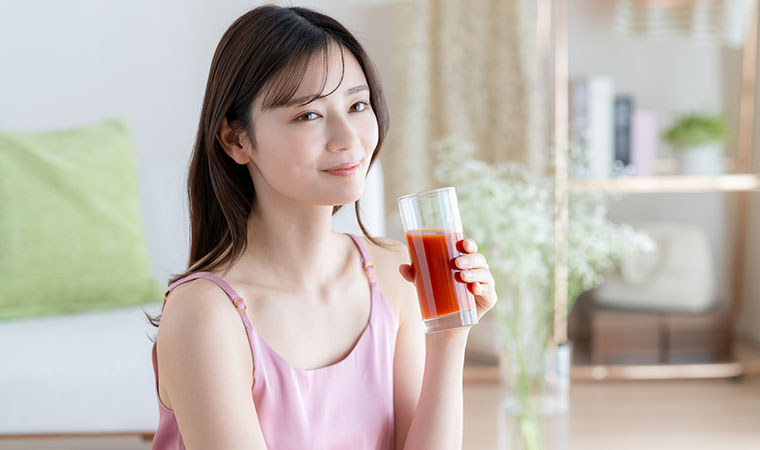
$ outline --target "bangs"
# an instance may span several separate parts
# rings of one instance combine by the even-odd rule
[[[281,107],[294,106],[303,106],[312,102],[317,99],[325,97],[333,93],[343,81],[345,70],[344,48],[336,40],[324,35],[322,39],[309,40],[296,50],[291,62],[282,67],[262,89],[262,110],[265,111]],[[294,98],[306,74],[308,67],[314,56],[320,53],[322,57],[322,72],[323,76],[321,86],[318,92],[305,97]],[[340,52],[342,66],[340,80],[337,86],[330,92],[323,94],[326,85],[329,72],[329,47],[330,43],[336,44]]]

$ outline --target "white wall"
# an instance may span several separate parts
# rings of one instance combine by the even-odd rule
[[[38,0],[34,1],[0,0],[0,130],[45,130],[69,127],[114,116],[126,118],[132,127],[138,162],[140,193],[148,245],[154,276],[163,283],[170,274],[184,270],[188,249],[188,225],[185,188],[186,168],[196,132],[209,66],[216,46],[223,33],[236,18],[264,1],[227,0],[219,2],[207,0],[107,0]],[[366,25],[383,26],[366,18],[366,10],[384,2],[338,1],[278,2],[283,5],[312,6],[334,16],[362,38]],[[382,234],[383,221],[370,218],[369,226]],[[381,44],[367,43],[370,53]]]
[[[132,127],[138,162],[140,194],[148,246],[154,274],[159,281],[165,281],[169,274],[183,269],[187,256],[188,225],[184,191],[184,174],[196,129],[209,65],[217,41],[236,13],[244,10],[242,3],[225,2],[226,7],[211,8],[211,2],[193,1],[98,1],[75,0],[71,1],[3,1],[0,5],[0,59],[5,67],[0,72],[0,130],[43,130],[69,127],[114,116],[126,118]]]
[[[569,12],[569,77],[597,74],[608,74],[613,76],[617,93],[634,95],[635,105],[654,110],[666,125],[677,112],[703,109],[720,112],[724,105],[722,93],[722,54],[720,46],[697,42],[681,38],[659,39],[631,39],[616,35],[612,28],[616,1],[573,0]]]
[[[680,38],[660,39],[632,39],[618,36],[612,31],[615,1],[573,0],[569,13],[569,73],[571,78],[596,74],[609,74],[615,79],[617,93],[633,94],[635,106],[656,111],[661,129],[666,127],[677,113],[697,110],[724,111],[734,118],[738,117],[738,102],[740,51],[727,49],[715,44],[702,43]],[[630,195],[613,204],[609,216],[615,221],[666,220],[701,226],[708,234],[716,262],[719,293],[727,293],[732,280],[734,213],[732,194],[702,193],[684,194]],[[748,253],[747,279],[753,302],[760,298],[760,283],[754,274],[758,269],[757,252],[760,244],[755,237]],[[760,208],[754,208],[754,226],[760,225]],[[760,308],[756,308],[753,323],[760,321]],[[659,149],[666,155],[669,148],[662,142]],[[735,152],[734,143],[730,143],[728,152]]]

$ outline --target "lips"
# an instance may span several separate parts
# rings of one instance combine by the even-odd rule
[[[353,160],[355,161],[351,161],[323,170],[326,171],[333,171],[346,170],[351,169],[359,165],[360,161],[361,160]]]

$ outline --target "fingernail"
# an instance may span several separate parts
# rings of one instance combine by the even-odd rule
[[[462,277],[465,279],[469,279],[471,275],[469,271],[463,271],[462,273]]]
[[[469,268],[469,262],[466,260],[468,259],[460,259],[459,262],[459,266],[464,269],[465,268]]]

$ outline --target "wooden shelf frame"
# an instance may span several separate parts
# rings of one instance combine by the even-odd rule
[[[573,381],[582,382],[645,380],[702,379],[739,379],[746,376],[760,376],[760,346],[746,339],[741,339],[736,342],[734,360],[708,363],[631,364],[597,364],[577,362],[572,366],[570,376]],[[494,365],[476,366],[464,365],[464,383],[499,383],[499,366]]]
[[[643,365],[622,364],[574,365],[571,370],[571,380],[581,382],[651,380],[696,379],[738,379],[744,376],[755,375],[760,375],[760,361],[728,361],[724,362],[693,364],[665,364]],[[499,383],[499,368],[494,366],[465,367],[463,378],[465,383]]]
[[[760,174],[728,174],[712,176],[689,176],[685,175],[625,177],[603,179],[573,180],[569,181],[569,192],[592,190],[610,192],[633,193],[722,192],[739,192],[760,191]]]
[[[553,343],[558,346],[567,341],[567,318],[568,268],[567,259],[568,197],[570,192],[596,188],[611,192],[646,193],[679,192],[737,192],[737,203],[734,236],[746,236],[748,200],[749,191],[759,191],[760,175],[753,173],[752,157],[755,95],[757,79],[758,17],[759,12],[758,1],[754,2],[747,28],[742,53],[741,87],[736,174],[707,177],[680,176],[630,177],[592,181],[568,180],[569,140],[568,18],[568,0],[542,0],[538,8],[547,8],[552,24],[541,38],[552,44],[541,57],[551,58],[553,78],[551,99],[553,124],[552,128],[554,154],[555,212],[554,336]],[[739,377],[747,373],[760,374],[760,364],[742,364],[736,360],[724,363],[652,366],[624,365],[573,367],[572,379],[653,379]],[[730,291],[732,329],[735,324],[743,294],[743,280],[746,248],[738,237],[734,243],[734,275]],[[470,371],[470,377],[478,377]]]
[[[140,439],[144,441],[152,441],[155,435],[155,431],[145,430],[147,431],[123,432],[110,433],[106,432],[95,432],[91,433],[83,432],[59,433],[9,434],[0,434],[0,443],[3,440],[28,439],[84,439],[107,438],[131,438]]]

